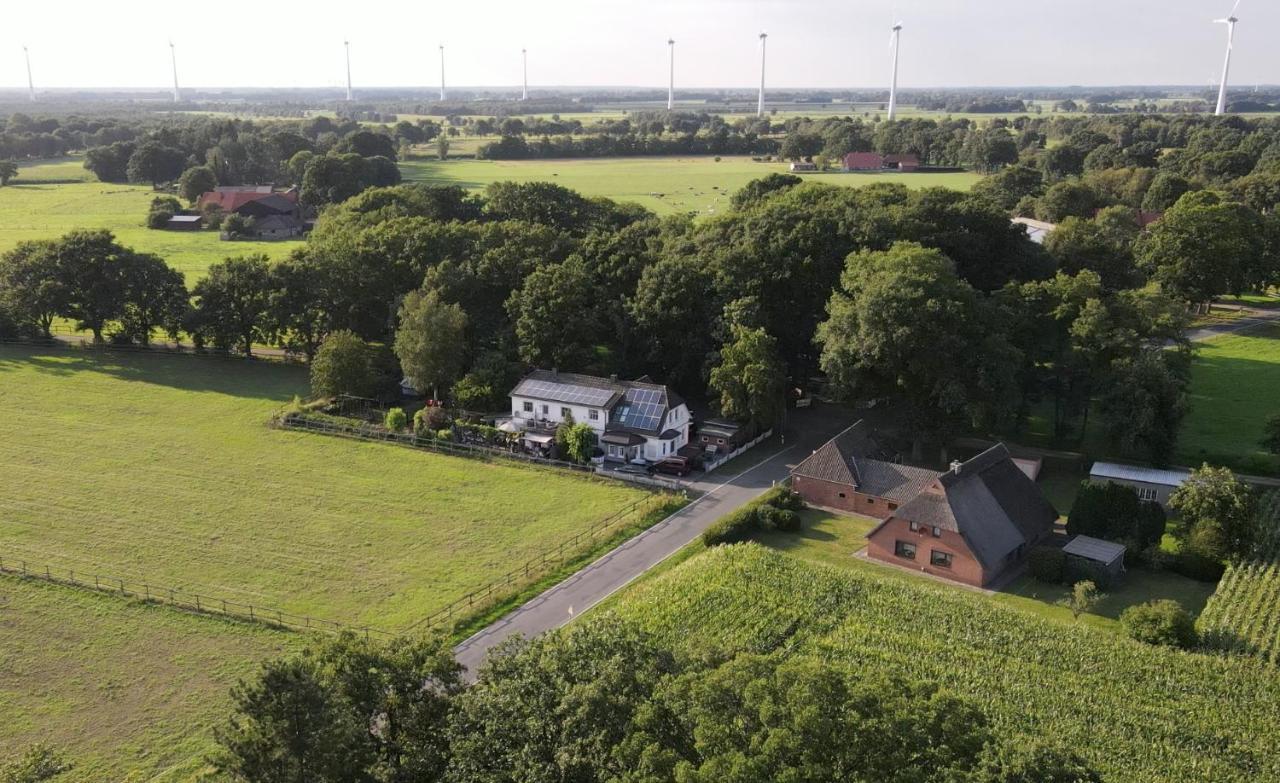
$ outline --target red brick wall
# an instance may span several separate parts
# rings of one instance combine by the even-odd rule
[[[852,486],[795,475],[792,480],[792,488],[810,505],[865,515],[878,519],[886,519],[897,507],[898,503],[884,498],[859,493],[853,490]]]
[[[930,528],[923,526],[919,532],[912,532],[906,520],[891,518],[868,538],[868,557],[973,586],[981,586],[996,574],[987,574],[974,556],[962,537],[957,533],[942,529],[940,537],[934,537]],[[895,543],[899,539],[916,545],[916,555],[914,561],[895,555]],[[935,549],[952,554],[952,563],[950,568],[931,566],[931,551]]]

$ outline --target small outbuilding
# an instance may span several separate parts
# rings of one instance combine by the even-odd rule
[[[1124,572],[1124,559],[1126,547],[1118,543],[1083,535],[1075,535],[1062,549],[1069,562],[1073,560],[1093,569],[1100,569],[1111,582],[1117,580]]]
[[[165,222],[165,229],[169,230],[184,231],[196,231],[201,229],[202,225],[202,217],[199,215],[173,215]]]
[[[1170,496],[1190,475],[1189,471],[1181,469],[1160,469],[1106,462],[1094,462],[1089,475],[1090,481],[1097,483],[1114,483],[1132,487],[1137,493],[1140,500],[1155,502],[1165,507]]]

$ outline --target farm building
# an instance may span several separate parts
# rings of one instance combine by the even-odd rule
[[[964,463],[955,463],[868,534],[868,557],[974,586],[984,586],[1003,573],[1020,565],[1029,549],[1052,533],[1058,514],[1034,482],[1015,464],[1004,444],[998,444]]]
[[[697,427],[695,439],[698,446],[707,453],[729,453],[736,449],[748,440],[746,430],[741,424],[725,419],[713,418],[702,421]]]
[[[197,203],[198,208],[203,211],[207,206],[215,205],[223,212],[229,214],[234,212],[248,216],[257,217],[256,213],[243,211],[245,205],[274,196],[287,200],[296,208],[298,201],[297,190],[277,191],[270,185],[238,185],[236,186],[220,186],[201,195]]]
[[[1105,540],[1077,534],[1064,546],[1062,551],[1069,561],[1075,560],[1091,569],[1099,569],[1106,577],[1109,582],[1114,582],[1124,573],[1124,559],[1126,547],[1120,544]]]
[[[816,172],[818,169],[817,165],[811,162],[794,162],[790,164],[789,169],[792,172]]]
[[[664,385],[652,383],[647,377],[630,381],[553,371],[533,370],[510,393],[512,415],[509,422],[524,433],[523,441],[532,448],[545,447],[553,441],[556,428],[563,423],[586,423],[595,430],[607,460],[619,462],[654,462],[675,454],[688,444],[691,419],[684,400]]]
[[[198,215],[174,215],[166,221],[164,228],[168,230],[185,231],[192,231],[199,230],[202,226],[202,218]]]
[[[1100,483],[1111,482],[1131,487],[1136,490],[1141,500],[1156,502],[1165,507],[1172,492],[1186,480],[1190,474],[1186,469],[1158,469],[1104,462],[1095,462],[1090,470],[1089,481]]]
[[[885,168],[894,168],[904,172],[912,172],[917,171],[920,167],[920,162],[918,156],[911,154],[902,154],[898,155],[885,155],[883,164]]]
[[[791,471],[792,487],[811,505],[884,519],[917,495],[940,475],[935,471],[900,464],[884,459],[886,455],[873,438],[865,422],[859,421],[816,450]]]
[[[873,171],[885,169],[885,157],[875,152],[850,152],[843,158],[843,168],[847,171]]]
[[[225,214],[237,214],[253,219],[253,226],[247,234],[257,239],[285,239],[300,236],[304,230],[297,190],[277,191],[266,185],[220,187],[201,195],[198,204],[202,210],[211,205],[215,206]]]
[[[1011,222],[1023,226],[1027,233],[1029,239],[1038,244],[1043,244],[1047,235],[1057,228],[1055,224],[1023,217],[1013,218]]]

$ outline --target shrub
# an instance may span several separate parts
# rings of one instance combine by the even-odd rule
[[[784,486],[777,486],[767,491],[758,499],[757,503],[771,506],[781,509],[796,511],[804,510],[804,501],[799,494]]]
[[[799,532],[801,529],[801,517],[795,510],[785,509],[776,509],[773,519],[774,527],[780,531],[785,532]]]
[[[407,424],[407,416],[402,408],[396,407],[387,411],[384,420],[384,426],[389,430],[396,432],[403,430]]]
[[[1113,578],[1111,574],[1102,564],[1079,558],[1069,558],[1064,561],[1064,578],[1067,583],[1074,584],[1081,582],[1092,582],[1098,590],[1108,589],[1112,585]]]
[[[311,382],[312,392],[315,397],[333,397],[344,394],[360,397],[368,395],[371,387],[371,372],[370,349],[367,343],[353,332],[340,330],[329,334],[321,345],[311,365]]]
[[[168,220],[174,217],[174,213],[166,210],[153,210],[147,214],[146,224],[149,228],[156,229],[161,229],[166,227]]]
[[[702,533],[702,540],[705,546],[712,547],[723,544],[738,543],[748,540],[760,528],[757,510],[754,506],[746,506],[720,519]]]
[[[446,428],[435,430],[435,435],[436,439],[446,441],[451,441],[453,436],[453,430]]]
[[[1120,620],[1128,635],[1133,639],[1150,644],[1179,647],[1185,649],[1195,646],[1198,640],[1193,618],[1178,602],[1168,599],[1160,599],[1127,608],[1121,615]]]
[[[1194,580],[1211,583],[1215,583],[1220,580],[1225,570],[1224,564],[1220,561],[1194,551],[1183,550],[1174,558],[1171,567],[1173,571]]]
[[[1066,571],[1066,557],[1060,548],[1049,546],[1038,546],[1031,549],[1028,558],[1028,566],[1031,576],[1041,582],[1052,584],[1060,584],[1064,582]]]

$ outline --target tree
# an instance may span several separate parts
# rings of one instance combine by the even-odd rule
[[[445,135],[441,134],[436,139],[437,156],[439,160],[447,160],[449,155],[450,145],[449,138]]]
[[[215,734],[224,751],[215,761],[221,772],[251,783],[345,783],[369,779],[361,773],[368,757],[362,753],[362,736],[367,730],[339,702],[339,695],[326,685],[324,675],[315,659],[301,657],[296,659],[268,662],[254,681],[238,683],[231,693],[235,712],[227,724]]]
[[[1086,580],[1074,584],[1069,594],[1057,603],[1070,610],[1076,620],[1082,614],[1090,612],[1103,597],[1094,582]]]
[[[394,141],[387,135],[367,130],[357,130],[344,137],[333,150],[339,153],[353,153],[365,158],[380,156],[393,161],[397,158]]]
[[[991,200],[1002,210],[1011,211],[1026,197],[1040,197],[1044,192],[1044,178],[1041,171],[1026,165],[1009,166],[983,178],[974,184],[971,192]]]
[[[1113,365],[1105,391],[1099,401],[1099,409],[1105,423],[1108,439],[1127,455],[1142,455],[1157,465],[1166,464],[1173,454],[1181,424],[1190,409],[1188,394],[1189,375],[1185,367],[1177,368],[1178,363],[1185,365],[1185,357],[1156,348],[1142,349],[1134,358],[1117,360]]]
[[[532,365],[573,369],[584,369],[593,356],[599,330],[598,296],[590,273],[581,256],[573,256],[559,264],[542,267],[526,277],[523,287],[514,293],[508,301],[507,308],[514,323],[520,358]]]
[[[0,187],[7,185],[9,181],[17,176],[19,169],[15,161],[11,159],[0,159]]]
[[[170,267],[157,255],[132,252],[126,261],[122,289],[123,307],[119,317],[121,333],[124,337],[144,345],[148,344],[155,329],[162,329],[172,339],[176,341],[190,305],[190,299],[182,273]]]
[[[761,178],[753,180],[745,185],[733,194],[730,201],[732,209],[739,211],[750,208],[772,194],[784,191],[803,183],[803,178],[790,174],[772,173]]]
[[[1217,561],[1248,554],[1256,534],[1257,521],[1255,517],[1256,495],[1226,467],[1214,467],[1204,464],[1193,472],[1171,495],[1168,502],[1169,508],[1181,516],[1178,532],[1186,548],[1203,557]]]
[[[562,447],[565,455],[570,461],[581,464],[588,462],[592,455],[597,442],[596,432],[588,423],[580,422],[564,428]],[[557,432],[558,439],[561,433]]]
[[[1280,413],[1270,415],[1264,423],[1263,430],[1264,434],[1260,444],[1272,454],[1280,454]]]
[[[190,331],[202,341],[209,340],[220,350],[229,350],[237,344],[245,356],[251,356],[254,342],[268,342],[270,322],[267,317],[271,296],[271,276],[268,260],[264,254],[230,259],[210,266],[205,277],[198,281],[192,292],[196,301],[191,317],[192,321]]]
[[[1081,484],[1070,511],[1066,528],[1069,535],[1082,535],[1122,542],[1134,552],[1141,552],[1153,545],[1158,545],[1165,531],[1165,514],[1158,504],[1141,501],[1133,488],[1112,482],[1102,484],[1085,481]]]
[[[1057,262],[1063,272],[1074,274],[1086,269],[1097,272],[1105,289],[1114,290],[1133,287],[1142,281],[1134,266],[1133,247],[1140,231],[1131,209],[1121,206],[1104,208],[1093,219],[1071,216],[1066,218],[1044,239],[1044,247]]]
[[[245,237],[251,234],[255,228],[256,220],[252,217],[233,212],[227,215],[221,224],[221,229],[225,234],[233,239],[237,239]]]
[[[34,744],[19,756],[6,760],[0,767],[0,783],[43,783],[73,769],[74,765],[66,760],[59,752],[44,744]]]
[[[50,337],[53,319],[68,309],[69,288],[60,266],[56,239],[20,242],[16,247],[0,256],[0,309],[16,321],[19,326],[34,327],[45,337]]]
[[[1255,276],[1254,271],[1259,263],[1269,258],[1262,224],[1257,214],[1243,204],[1224,202],[1214,193],[1202,191],[1186,194],[1138,240],[1135,250],[1135,257],[1139,265],[1171,294],[1195,304],[1205,303],[1224,293],[1243,291]]]
[[[776,341],[761,328],[751,328],[736,324],[731,327],[730,340],[721,348],[719,364],[711,370],[710,388],[717,396],[717,401],[721,414],[732,419],[748,422],[756,427],[764,428],[774,425],[782,412],[784,390],[786,379],[785,368],[778,356]]]
[[[1100,198],[1091,186],[1078,181],[1071,180],[1057,183],[1050,187],[1039,200],[1037,211],[1039,219],[1052,223],[1058,223],[1071,216],[1082,217],[1092,217],[1094,210],[1103,205]]]
[[[212,169],[207,166],[196,166],[186,169],[180,176],[178,186],[180,195],[190,204],[195,204],[202,194],[212,191],[217,187],[218,183],[216,175]]]
[[[122,141],[103,146],[90,148],[86,153],[84,167],[97,176],[100,181],[116,183],[128,181],[128,164],[136,148],[134,142]]]
[[[145,141],[139,145],[127,161],[126,173],[129,181],[137,183],[148,182],[154,187],[161,182],[173,181],[181,175],[185,157],[181,150],[163,145],[155,141]]]
[[[435,399],[439,399],[438,386],[450,386],[461,373],[466,347],[467,316],[460,306],[445,302],[435,290],[419,291],[409,293],[398,311],[398,325],[394,342],[394,350],[404,374],[419,389],[431,388]]]
[[[87,231],[80,230],[69,233],[55,243],[56,262],[66,287],[66,297],[61,315],[75,319],[78,328],[92,330],[95,342],[102,342],[105,325],[120,316],[123,310],[123,288],[126,269],[134,255],[132,251],[118,244],[110,231],[104,230]]]
[[[370,348],[364,340],[348,330],[338,330],[328,334],[320,346],[311,364],[310,380],[313,397],[327,398],[345,395],[360,397],[367,396],[373,385],[373,368]]]
[[[700,388],[704,379],[705,366],[714,346],[711,332],[707,327],[717,316],[713,273],[698,258],[671,253],[644,268],[627,307],[635,332],[642,336],[646,360],[658,377],[675,386],[687,389]]]
[[[314,206],[340,202],[363,191],[368,185],[365,159],[353,153],[345,154],[330,153],[313,157],[307,160],[301,182],[300,197],[303,203]]]
[[[1198,639],[1194,618],[1176,601],[1169,599],[1159,599],[1126,608],[1121,614],[1120,622],[1131,638],[1148,644],[1170,646],[1186,649],[1196,646]]]
[[[1150,212],[1164,212],[1176,204],[1181,197],[1191,189],[1191,185],[1184,177],[1168,172],[1160,172],[1153,180],[1142,201],[1142,210]]]
[[[267,314],[267,330],[274,338],[275,344],[291,353],[300,354],[311,360],[329,327],[330,319],[321,272],[310,263],[309,255],[299,253],[274,264],[270,270],[270,302]]]

